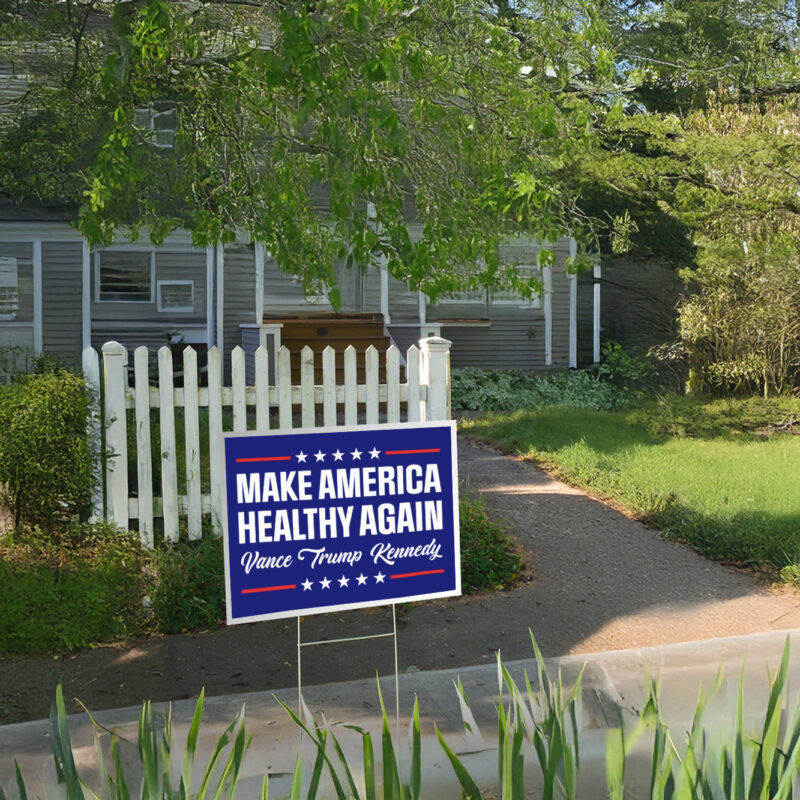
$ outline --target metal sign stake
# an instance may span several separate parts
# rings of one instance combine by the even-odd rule
[[[399,668],[397,634],[396,613],[396,604],[392,603],[392,631],[387,633],[373,634],[324,640],[319,640],[307,642],[302,642],[301,631],[301,616],[297,615],[297,670],[298,692],[298,716],[302,721],[303,715],[302,672],[302,648],[320,645],[333,644],[391,637],[393,638],[395,690],[395,700],[396,734],[399,739],[400,731],[400,725],[399,702],[400,698],[399,687]]]

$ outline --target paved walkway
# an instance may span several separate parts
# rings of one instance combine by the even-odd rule
[[[684,546],[664,540],[658,533],[549,476],[533,465],[460,440],[459,474],[486,497],[489,511],[505,516],[512,524],[515,535],[532,556],[536,580],[511,596],[514,624],[523,621],[533,629],[544,653],[554,655],[646,646],[800,627],[800,593],[789,590],[772,591],[758,585],[748,574],[708,561]]]
[[[507,662],[531,657],[530,627],[546,656],[555,656],[656,645],[800,627],[800,596],[793,592],[775,593],[762,588],[750,576],[705,560],[687,548],[665,541],[643,525],[549,477],[531,465],[461,440],[459,448],[460,475],[485,496],[490,510],[508,518],[516,537],[530,554],[534,567],[534,580],[512,591],[432,602],[398,608],[400,671],[436,670],[493,663],[498,649]],[[193,697],[205,686],[208,695],[273,690],[296,685],[296,630],[294,620],[280,620],[201,633],[142,640],[63,657],[0,661],[0,722],[14,722],[47,716],[55,685],[61,681],[67,697],[79,697],[93,710],[135,705],[147,697],[159,701]],[[304,660],[304,682],[309,685],[386,675],[393,671],[392,645],[373,641],[313,648]],[[391,612],[385,608],[305,618],[302,631],[305,640],[352,636],[391,630]]]

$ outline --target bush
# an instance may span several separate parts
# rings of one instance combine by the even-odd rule
[[[485,502],[479,497],[467,496],[460,499],[460,531],[462,578],[462,587],[465,592],[473,592],[507,588],[518,581],[523,567],[522,560],[503,526],[487,517]]]
[[[151,603],[156,625],[162,633],[175,633],[194,628],[219,625],[225,618],[224,555],[222,538],[212,534],[208,534],[198,541],[181,543],[166,543],[152,555],[156,581],[151,592]]]
[[[92,488],[92,461],[87,429],[90,398],[83,379],[59,367],[42,373],[17,376],[11,385],[0,388],[0,498],[13,514],[16,528],[22,523],[52,529],[58,520],[71,517],[89,505]]]
[[[590,371],[569,372],[546,376],[514,370],[497,370],[468,367],[453,370],[451,381],[451,403],[455,410],[476,410],[480,411],[530,409],[552,406],[561,406],[578,409],[611,410],[624,407],[640,395],[638,389],[625,384],[601,379]]]
[[[143,568],[146,558],[137,536],[104,524],[71,526],[57,533],[24,527],[0,538],[0,585],[6,588],[0,594],[0,654],[60,652],[89,647],[140,632],[144,623],[142,600],[144,596]]]

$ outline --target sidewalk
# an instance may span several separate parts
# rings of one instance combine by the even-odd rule
[[[597,796],[597,785],[604,786],[604,730],[616,723],[620,710],[628,721],[635,719],[641,702],[646,671],[661,678],[663,711],[675,734],[690,723],[700,684],[708,686],[721,663],[727,678],[705,717],[710,723],[729,724],[744,662],[745,717],[755,721],[763,711],[770,671],[777,670],[787,633],[771,632],[727,639],[547,659],[551,678],[561,670],[567,684],[573,681],[584,663],[582,734],[582,783],[587,797]],[[494,705],[499,701],[496,666],[492,664],[455,669],[417,672],[401,675],[401,741],[405,739],[414,694],[419,697],[423,737],[423,789],[425,795],[456,799],[461,795],[433,732],[434,721],[481,785],[493,783],[496,769]],[[307,742],[302,743],[299,731],[276,702],[278,698],[296,710],[297,690],[285,689],[274,693],[262,692],[208,698],[198,753],[208,752],[214,739],[244,706],[248,728],[254,735],[237,796],[243,800],[258,797],[263,772],[269,770],[271,796],[278,797],[288,793],[297,754],[303,754],[306,766],[314,762]],[[18,759],[32,797],[52,796],[54,769],[50,756],[47,720],[0,727],[0,786],[8,789],[14,784],[12,758]],[[374,679],[309,686],[303,696],[314,715],[358,725],[372,731],[379,756],[380,715]],[[96,713],[99,724],[117,731],[122,740],[122,757],[130,763],[135,752],[138,706]],[[76,762],[91,782],[94,764],[94,734],[86,715],[75,715],[70,719]],[[459,675],[483,736],[483,740],[465,735],[453,682]],[[196,702],[184,700],[173,703],[174,730],[181,750]],[[800,630],[790,633],[793,649],[789,683],[796,687],[800,679]],[[535,662],[529,659],[505,663],[519,682],[526,669],[533,680],[536,674]],[[338,732],[357,765],[360,738],[343,730]],[[393,719],[393,678],[381,678],[382,691]],[[160,703],[153,709],[163,718],[166,706]],[[645,768],[643,762],[633,765],[634,773]]]

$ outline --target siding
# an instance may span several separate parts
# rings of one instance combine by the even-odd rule
[[[451,367],[475,366],[506,369],[534,370],[544,368],[544,320],[540,318],[494,319],[489,326],[443,324],[442,336],[452,341],[451,356]],[[532,331],[533,336],[528,335]]]
[[[80,242],[46,242],[42,242],[42,272],[43,294],[42,302],[43,322],[43,351],[70,366],[79,367],[81,363],[82,331],[82,246]]]
[[[224,372],[226,382],[230,375],[230,354],[233,348],[242,343],[242,333],[239,326],[243,323],[255,323],[255,266],[254,247],[245,245],[227,247],[224,252]]]
[[[682,280],[675,269],[657,262],[643,259],[604,259],[601,286],[601,320],[604,337],[621,343],[625,347],[644,353],[653,345],[673,341],[677,335],[677,322],[676,307],[686,291]]]

